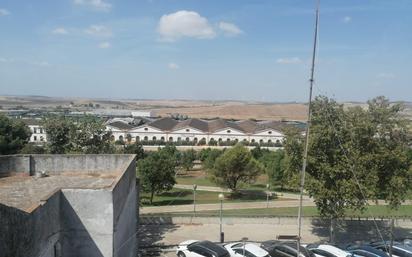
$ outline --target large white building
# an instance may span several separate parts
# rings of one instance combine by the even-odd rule
[[[240,141],[247,141],[251,143],[282,143],[284,136],[282,130],[287,124],[283,122],[275,121],[266,121],[256,122],[251,120],[233,121],[222,119],[207,120],[197,119],[190,119],[179,121],[168,117],[162,118],[136,126],[125,121],[118,120],[114,121],[109,121],[106,126],[107,130],[111,131],[113,136],[114,140],[122,140],[131,139],[131,141],[157,141],[172,142],[187,141],[194,142],[203,140],[207,144],[211,141],[221,142]]]
[[[111,131],[113,140],[115,141],[146,142],[160,141],[167,142],[190,142],[194,143],[202,141],[205,145],[213,141],[217,144],[225,144],[243,141],[258,144],[282,143],[284,136],[283,129],[288,126],[292,126],[289,123],[277,121],[256,121],[248,120],[234,121],[223,119],[206,120],[193,118],[184,120],[178,120],[168,117],[156,119],[144,118],[115,118],[111,119],[106,122],[106,130]],[[46,132],[38,119],[22,119],[30,129],[31,133],[30,142],[37,143],[42,143],[47,141],[47,136]]]

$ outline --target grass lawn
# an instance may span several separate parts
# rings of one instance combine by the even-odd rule
[[[189,204],[193,203],[193,190],[177,189],[171,189],[173,190],[154,196],[152,207],[153,206],[176,205]],[[246,190],[239,196],[233,199],[230,193],[224,193],[225,197],[225,202],[233,202],[262,201],[266,201],[266,194],[261,191],[250,190]],[[215,203],[219,203],[218,198],[219,192],[213,192],[196,190],[196,203],[198,204]],[[146,193],[142,193],[141,196],[143,206],[151,206],[148,204],[150,195]]]
[[[373,217],[377,218],[386,217],[412,217],[412,205],[402,205],[399,209],[395,211],[391,211],[387,206],[371,206],[363,213],[352,211],[348,211],[346,215],[348,217],[355,217],[353,218],[362,217],[364,218],[369,217]],[[247,209],[225,210],[223,215],[236,217],[237,216],[288,216],[297,217],[298,209],[297,207],[289,207],[287,208],[279,208]],[[315,217],[320,216],[316,208],[317,207],[303,207],[303,216],[308,217]],[[197,212],[197,216],[218,216],[220,211],[216,210],[217,211],[205,211]],[[193,215],[193,213],[176,213],[173,215],[180,216]]]
[[[208,178],[205,172],[201,170],[196,170],[198,171],[189,171],[188,174],[181,174],[176,177],[177,184],[186,185],[191,185],[196,184],[200,186],[215,186],[217,187],[218,185]],[[250,185],[240,185],[240,187],[238,188],[244,189],[265,190],[266,190],[266,185],[268,180],[267,175],[262,175],[257,178],[256,182]]]
[[[218,185],[211,180],[211,179],[207,177],[206,173],[202,170],[193,170],[195,171],[190,171],[186,174],[181,174],[176,177],[177,184],[184,185],[191,185],[196,184],[199,186],[211,186],[218,187]],[[266,186],[268,182],[268,178],[266,174],[263,174],[258,177],[254,183],[250,185],[244,184],[239,186],[240,189],[262,191],[266,191]],[[272,187],[271,190],[282,192],[294,193],[298,194],[297,192],[293,192],[289,190],[284,190],[286,189],[281,190],[277,187]]]

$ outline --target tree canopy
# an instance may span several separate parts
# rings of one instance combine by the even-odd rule
[[[368,102],[368,107],[364,109],[359,107],[345,109],[343,105],[325,97],[317,97],[313,103],[312,124],[310,133],[307,170],[308,178],[305,188],[314,200],[322,216],[336,218],[343,216],[346,209],[364,210],[368,200],[385,199],[393,209],[399,206],[406,196],[411,184],[410,160],[407,155],[408,147],[406,137],[407,133],[405,120],[400,116],[401,106],[397,104],[390,104],[385,97],[378,97]],[[302,137],[295,133],[295,135],[288,135],[285,142],[285,165],[288,176],[298,176],[302,164],[303,142]]]
[[[4,155],[11,154],[16,154],[27,144],[31,134],[28,127],[21,121],[16,119],[11,119],[3,115],[0,115],[0,154]]]
[[[236,192],[240,183],[250,183],[254,182],[258,175],[263,172],[264,168],[252,155],[250,151],[244,146],[240,144],[238,144],[232,148],[228,149],[221,155],[217,158],[214,166],[211,170],[211,174],[213,179],[219,184],[228,188]]]
[[[143,191],[150,193],[150,204],[152,204],[154,195],[166,191],[171,190],[176,182],[175,179],[175,173],[176,161],[173,149],[166,147],[156,152],[150,153],[147,158],[142,159],[137,162],[137,176],[139,177],[141,186]]]
[[[77,119],[70,118],[62,116],[53,116],[45,119],[44,122],[44,127],[47,133],[47,147],[49,152],[53,154],[74,153],[96,154],[101,153],[114,153],[115,149],[111,143],[111,132],[106,130],[103,121],[97,117],[87,116]]]

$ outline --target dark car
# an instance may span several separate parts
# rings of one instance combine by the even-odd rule
[[[267,251],[268,251],[271,257],[297,257],[297,243],[293,241],[285,241],[269,240],[261,243],[261,247]],[[300,246],[299,249],[300,253],[300,257],[315,257],[315,255],[302,246]]]
[[[399,242],[393,242],[392,251],[392,256],[395,257],[412,257],[412,247],[411,247],[406,244]],[[388,240],[384,242],[373,242],[369,245],[379,250],[389,253],[391,244]]]
[[[345,250],[353,254],[354,255],[364,257],[389,257],[389,255],[385,252],[368,245],[348,245]]]

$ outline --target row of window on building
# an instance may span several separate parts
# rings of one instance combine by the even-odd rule
[[[141,138],[139,137],[141,136],[136,136],[134,141],[140,142],[141,140],[146,141],[153,140],[151,141],[156,141],[158,140],[156,136],[153,136],[150,140],[148,136]],[[228,138],[227,137],[226,142],[236,141],[236,142],[240,141],[238,139],[230,140],[232,139]],[[120,136],[119,137],[119,141],[123,141],[128,140],[127,138],[125,139],[122,135]],[[173,137],[169,137],[168,141],[170,142],[174,142],[174,138]],[[188,136],[184,139],[186,142],[190,142],[191,140]],[[161,136],[159,140],[165,142],[165,137]],[[178,137],[176,141],[178,142],[183,140],[181,137]],[[216,141],[221,142],[225,141],[223,140],[225,139],[220,138]],[[193,140],[194,142],[198,142],[198,138],[194,137]],[[255,139],[251,139],[250,143],[256,143]],[[266,142],[269,143],[275,143],[270,139]],[[260,138],[259,143],[263,143],[264,141],[265,140],[261,139]],[[201,140],[206,142],[206,138],[202,137]],[[215,139],[211,137],[209,141],[215,141]],[[244,143],[245,142],[249,141],[247,139],[243,139]],[[131,141],[133,141],[133,138],[129,137],[130,142]],[[280,143],[280,140],[276,140],[276,143]],[[113,141],[115,139],[113,135],[112,137]]]

